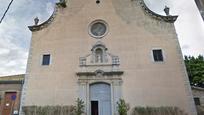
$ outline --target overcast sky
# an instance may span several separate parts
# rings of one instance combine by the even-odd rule
[[[27,27],[28,25],[32,25],[34,17],[38,16],[41,22],[47,20],[52,13],[54,4],[57,0],[14,0],[4,20],[0,25],[0,76],[5,75],[20,74],[25,73],[28,54],[29,46],[30,45],[31,33]],[[175,24],[176,29],[181,46],[183,54],[186,55],[192,55],[196,56],[200,54],[204,55],[204,23],[194,2],[194,0],[145,0],[148,7],[155,12],[164,15],[163,9],[167,4],[171,9],[170,13],[180,15]],[[10,0],[1,0],[0,9],[0,16],[1,18],[9,3]]]

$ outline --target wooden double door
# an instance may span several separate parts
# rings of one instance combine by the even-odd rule
[[[13,115],[13,112],[15,104],[16,97],[16,95],[17,97],[16,92],[8,92],[7,94],[6,92],[3,100],[2,111],[2,115]]]

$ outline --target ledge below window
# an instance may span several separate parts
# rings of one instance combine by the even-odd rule
[[[106,76],[118,75],[121,75],[125,72],[121,71],[111,71],[107,72],[101,72],[103,73],[99,72],[103,75]],[[97,76],[98,74],[98,72],[77,72],[76,74],[79,76]]]

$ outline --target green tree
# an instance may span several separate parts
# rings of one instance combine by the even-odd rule
[[[191,85],[195,85],[197,86],[204,87],[204,57],[200,55],[198,57],[190,56],[185,56],[185,61],[184,59],[186,67],[189,78]]]

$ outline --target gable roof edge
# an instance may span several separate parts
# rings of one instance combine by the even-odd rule
[[[141,6],[145,12],[146,13],[153,18],[159,20],[166,22],[173,23],[177,20],[178,16],[179,15],[172,15],[174,16],[170,15],[166,16],[158,14],[149,9],[145,3],[144,0],[139,0]]]
[[[53,13],[52,14],[49,18],[47,18],[49,19],[44,22],[38,25],[36,25],[28,26],[29,30],[33,32],[41,30],[49,26],[53,21],[57,14],[59,8],[66,8],[66,3],[64,2],[58,2],[60,3],[56,3],[54,9]]]

